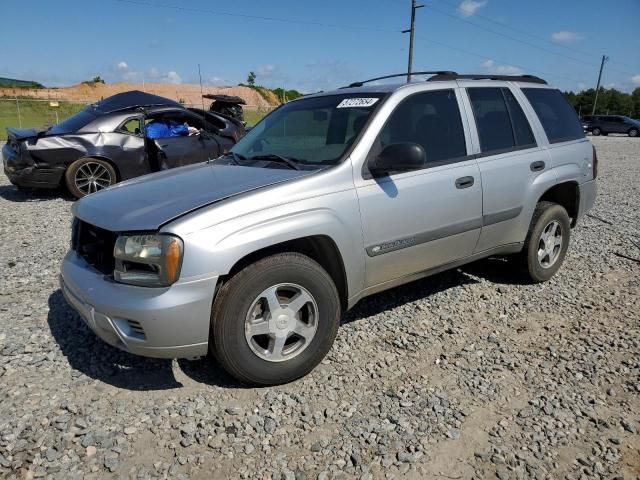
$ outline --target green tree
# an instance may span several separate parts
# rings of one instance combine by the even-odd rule
[[[247,78],[247,84],[252,87],[255,86],[256,74],[252,71],[250,71]]]

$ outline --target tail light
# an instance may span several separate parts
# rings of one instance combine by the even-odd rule
[[[597,176],[598,170],[598,159],[596,150],[595,146],[592,146],[593,150],[592,163],[592,175],[594,180]]]

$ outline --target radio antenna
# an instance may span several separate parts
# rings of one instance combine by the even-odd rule
[[[200,85],[201,94],[202,108],[202,112],[204,124],[206,125],[207,121],[206,120],[206,115],[204,102],[202,81],[200,64],[198,64],[199,81]]]

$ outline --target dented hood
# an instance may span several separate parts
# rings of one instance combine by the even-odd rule
[[[157,230],[164,224],[196,209],[248,191],[307,175],[314,171],[307,171],[222,165],[200,163],[195,165],[173,169],[127,181],[81,199],[75,203],[72,210],[74,215],[86,222],[111,231]]]

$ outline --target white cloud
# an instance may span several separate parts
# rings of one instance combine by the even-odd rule
[[[256,70],[257,75],[264,77],[268,77],[273,75],[276,71],[277,69],[276,65],[269,64],[265,65],[259,66]]]
[[[631,76],[631,80],[634,85],[640,85],[640,74],[636,75],[635,74],[632,78]]]
[[[178,84],[182,83],[182,79],[179,74],[175,71],[169,71],[166,76],[166,82],[174,84]]]
[[[457,9],[460,15],[466,18],[472,16],[477,13],[478,9],[479,10],[489,2],[486,0],[463,0],[460,4]]]
[[[129,70],[129,67],[127,63],[123,61],[121,61],[116,65],[116,69],[121,72],[125,72]]]
[[[524,73],[522,69],[516,66],[510,65],[503,65],[497,64],[493,59],[489,59],[482,63],[482,65],[489,73],[499,75],[521,75]]]
[[[575,42],[584,38],[581,34],[575,32],[567,31],[559,31],[551,34],[552,41],[559,43],[568,43]]]

